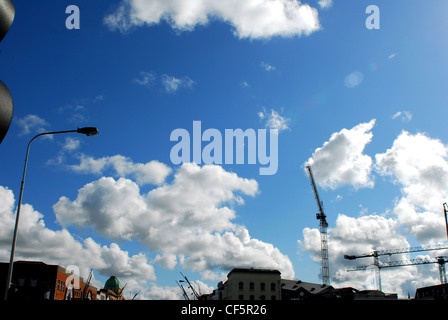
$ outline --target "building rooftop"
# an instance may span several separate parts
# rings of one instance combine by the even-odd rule
[[[105,283],[104,288],[107,289],[121,289],[121,285],[120,282],[116,276],[111,276]]]
[[[272,269],[254,268],[234,268],[228,273],[228,277],[231,273],[273,273],[280,274],[280,271]]]
[[[300,288],[302,288],[309,292],[309,293],[316,294],[320,293],[332,287],[324,284],[319,284],[307,282],[304,282],[300,280],[290,280],[282,279],[281,282],[282,290],[296,291]]]

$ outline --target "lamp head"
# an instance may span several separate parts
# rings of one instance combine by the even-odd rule
[[[86,134],[84,135],[90,136],[94,136],[99,134],[99,132],[97,128],[95,127],[86,127],[82,128],[78,128],[77,131],[79,133]]]

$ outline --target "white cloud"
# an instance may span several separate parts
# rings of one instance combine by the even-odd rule
[[[319,4],[321,8],[325,9],[330,8],[333,4],[333,0],[319,0],[318,3]]]
[[[59,222],[65,225],[75,224],[79,227],[92,226],[103,235],[115,240],[126,239],[135,239],[147,247],[150,251],[158,253],[155,262],[160,263],[165,267],[173,268],[179,263],[184,267],[194,271],[202,272],[204,276],[211,277],[216,267],[227,270],[236,266],[253,266],[278,268],[286,276],[292,277],[294,273],[290,259],[271,244],[252,238],[246,228],[232,222],[235,218],[234,205],[241,204],[242,200],[240,194],[254,196],[258,190],[257,181],[240,178],[234,173],[226,172],[221,166],[207,166],[200,167],[192,163],[182,165],[175,175],[173,182],[154,189],[145,194],[141,194],[138,185],[127,179],[102,178],[86,185],[78,191],[78,195],[74,202],[63,196],[53,207]]]
[[[249,88],[251,87],[249,83],[246,81],[242,81],[241,83],[240,81],[240,86],[243,88]]]
[[[375,123],[375,118],[367,123],[362,123],[350,129],[343,129],[339,132],[333,133],[328,141],[320,148],[316,149],[311,158],[306,162],[312,166],[316,181],[320,186],[333,189],[345,185],[352,185],[356,188],[367,187],[373,187],[374,183],[371,174],[373,161],[370,156],[363,153],[365,147],[371,140],[373,136],[371,131]]]
[[[69,151],[73,151],[79,148],[80,144],[80,140],[79,140],[75,138],[70,137],[66,137],[65,142],[63,146],[63,150]]]
[[[399,111],[393,115],[392,118],[392,119],[396,119],[399,118],[403,121],[408,121],[412,120],[412,114],[408,111]]]
[[[402,197],[397,202],[394,211],[401,223],[420,241],[434,241],[443,237],[445,232],[442,210],[442,204],[448,199],[448,147],[439,140],[431,138],[421,133],[413,135],[408,132],[404,131],[396,139],[391,148],[384,153],[376,155],[376,169],[382,176],[390,176],[401,189]]]
[[[396,57],[397,54],[395,53],[393,53],[389,55],[388,58],[390,60]]]
[[[260,66],[266,71],[275,71],[276,69],[276,67],[270,64],[265,62],[261,62]]]
[[[15,260],[36,260],[51,264],[56,264],[66,267],[70,265],[75,265],[79,267],[81,276],[87,277],[89,269],[92,268],[104,276],[116,275],[121,278],[136,277],[143,283],[156,280],[153,266],[149,264],[145,254],[139,254],[130,256],[128,252],[124,251],[116,244],[112,243],[108,246],[102,246],[89,237],[81,242],[77,240],[65,229],[55,231],[46,227],[43,215],[33,209],[31,205],[24,203],[21,208],[20,226],[15,254]],[[0,186],[0,260],[8,261],[15,217],[15,204],[13,192],[5,187]]]
[[[173,93],[177,92],[180,88],[191,88],[195,85],[195,81],[186,76],[180,78],[165,74],[160,75],[160,82],[164,90],[168,93]],[[159,78],[155,72],[151,71],[150,72],[142,71],[139,77],[133,79],[133,82],[145,87],[149,88],[153,86],[158,82]]]
[[[161,80],[162,84],[167,92],[170,93],[174,93],[180,89],[181,88],[190,88],[196,83],[188,77],[178,78],[165,74],[163,74]]]
[[[24,135],[32,133],[39,133],[44,132],[49,125],[46,120],[36,115],[30,114],[29,114],[21,118],[17,119],[16,123],[21,129],[20,135]]]
[[[372,265],[372,258],[359,259],[359,261],[348,261],[343,258],[344,254],[363,254],[376,249],[409,248],[408,237],[424,244],[441,242],[446,239],[445,224],[442,205],[448,197],[448,147],[437,139],[433,139],[422,133],[413,134],[404,131],[394,141],[392,147],[385,152],[376,154],[374,168],[376,173],[388,178],[402,192],[391,208],[381,215],[368,213],[368,208],[363,207],[358,217],[350,217],[341,213],[337,217],[334,228],[329,228],[329,250],[332,284],[339,287],[350,286],[360,289],[373,289],[374,276],[367,271],[347,272],[348,267],[358,265]],[[412,295],[417,287],[432,285],[439,281],[437,266],[433,266],[400,268],[400,272],[382,269],[381,273],[383,292],[396,292],[402,297],[406,297],[409,289]],[[330,161],[326,164],[324,160],[331,160],[337,163],[346,157],[339,157],[338,154],[352,154],[341,150],[352,150],[346,141],[356,141],[349,138],[346,129],[332,135],[331,141],[326,142],[322,148],[325,152],[321,156],[322,166],[315,174],[323,174],[321,178],[328,186],[331,176]],[[313,259],[320,264],[320,237],[318,229],[304,228],[303,239],[298,241],[300,249],[311,253]],[[356,135],[361,138],[358,142],[358,157],[363,156],[362,150],[372,137],[369,133],[374,123],[373,119],[370,123],[357,126]],[[410,259],[409,253],[390,257],[383,257],[384,261]],[[368,177],[365,173],[370,172],[371,161],[365,161],[365,170],[361,170],[361,176]],[[433,253],[429,252],[427,256],[445,255],[447,251],[438,251]],[[338,170],[336,168],[337,177],[335,187],[341,186]],[[313,160],[318,160],[315,152]],[[339,138],[342,142],[336,143]],[[341,138],[342,133],[345,137]]]
[[[306,4],[302,4],[298,1],[292,0],[248,0],[244,1],[236,0],[221,1],[215,0],[124,0],[117,10],[104,18],[104,23],[112,30],[117,29],[122,32],[127,32],[136,26],[141,26],[146,24],[150,26],[165,21],[178,31],[192,30],[198,25],[206,25],[210,19],[218,19],[231,25],[234,29],[234,34],[240,38],[250,38],[259,39],[277,36],[295,36],[308,35],[320,29],[317,10]]]
[[[141,299],[144,300],[182,300],[183,298],[179,287],[161,286],[160,286],[156,284],[152,284],[149,289],[145,292],[139,294],[137,300]],[[189,296],[190,300],[194,297]],[[187,290],[186,287],[185,290]]]
[[[141,72],[140,73],[140,77],[136,78],[133,79],[133,82],[138,84],[142,86],[149,87],[153,86],[156,81],[157,76],[156,75],[154,72],[147,72],[143,71]]]
[[[288,130],[289,128],[288,124],[289,124],[290,119],[287,118],[281,115],[280,113],[273,109],[271,109],[270,113],[263,109],[263,111],[258,112],[258,114],[259,118],[265,122],[265,127],[271,129],[277,129],[279,132],[284,130]]]
[[[355,71],[346,76],[344,80],[344,85],[349,88],[353,88],[361,84],[364,78],[364,76],[361,72],[357,71]]]
[[[53,159],[49,159],[46,164],[55,165],[60,165],[64,160],[66,153],[70,153],[73,152],[79,148],[80,144],[80,140],[70,137],[66,137],[64,144],[62,146],[61,150],[59,151],[57,156]]]
[[[171,173],[171,169],[163,163],[155,160],[145,163],[135,163],[130,159],[121,155],[110,156],[95,159],[95,158],[81,154],[80,157],[80,163],[76,165],[71,165],[70,168],[75,171],[86,173],[102,174],[102,173],[111,168],[115,170],[116,174],[121,177],[131,176],[135,178],[136,182],[140,184],[160,184],[164,182],[166,177]]]
[[[373,250],[407,248],[411,246],[404,235],[400,231],[400,222],[393,217],[386,217],[378,215],[369,215],[355,218],[343,214],[339,214],[334,228],[328,228],[329,258],[331,284],[336,287],[353,287],[360,290],[367,289],[376,289],[374,272],[368,270],[364,271],[347,272],[347,268],[359,265],[369,266],[373,264],[373,258],[366,258],[354,260],[344,259],[344,255],[353,255],[370,254]],[[437,267],[430,268],[430,266],[416,267],[409,266],[398,269],[394,268],[381,270],[382,288],[384,292],[398,293],[401,298],[406,298],[410,288],[412,296],[416,288],[434,284],[438,282],[438,272]],[[318,228],[304,228],[303,233],[303,240],[298,240],[299,250],[310,252],[313,259],[319,266],[321,262],[320,241],[320,234]],[[409,254],[396,254],[391,257],[385,256],[380,257],[380,261],[396,261],[410,259]],[[439,251],[438,255],[444,253]]]

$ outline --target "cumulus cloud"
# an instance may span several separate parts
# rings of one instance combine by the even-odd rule
[[[329,236],[328,240],[329,246],[329,259],[332,284],[338,287],[351,286],[358,289],[373,289],[371,281],[366,281],[366,272],[346,272],[347,267],[359,264],[364,265],[369,265],[373,264],[373,260],[369,258],[362,259],[358,261],[347,261],[343,256],[347,254],[365,254],[370,252],[375,249],[406,248],[409,244],[404,236],[399,233],[399,223],[394,219],[376,215],[369,215],[356,218],[348,216],[344,214],[339,214],[334,227],[328,230]],[[298,242],[300,249],[310,252],[313,260],[320,264],[321,260],[320,243],[320,234],[318,229],[305,228],[303,231],[303,241],[299,240]],[[383,274],[386,292],[396,292],[397,282]]]
[[[328,229],[329,235],[328,239],[329,247],[329,261],[332,285],[338,287],[353,287],[360,290],[377,288],[374,268],[369,268],[365,271],[347,272],[347,268],[359,265],[368,266],[373,265],[373,258],[365,258],[352,261],[344,259],[344,255],[358,255],[369,254],[374,250],[408,248],[410,244],[400,229],[400,221],[394,217],[386,217],[382,215],[370,215],[358,217],[350,217],[344,214],[338,214],[334,228]],[[438,283],[439,277],[437,266],[430,265],[421,267],[415,266],[402,267],[398,270],[394,268],[381,270],[382,291],[398,293],[403,299],[409,293],[413,294],[416,288]],[[318,228],[304,228],[303,233],[303,240],[298,241],[299,249],[309,252],[316,263],[321,264],[320,241],[320,234]],[[410,254],[396,254],[392,256],[380,256],[380,262],[397,261],[410,259]],[[446,254],[446,250],[426,255],[426,257]]]
[[[439,140],[430,138],[421,132],[413,135],[404,130],[394,142],[391,148],[384,153],[376,154],[376,169],[381,175],[390,177],[401,189],[402,197],[397,201],[394,211],[400,221],[419,241],[429,241],[442,238],[444,231],[443,224],[442,205],[446,200],[448,196],[448,147]]]
[[[320,29],[317,9],[294,0],[250,0],[246,1],[234,0],[227,1],[209,0],[124,0],[116,10],[104,18],[104,23],[112,30],[118,30],[126,33],[134,27],[145,25],[153,25],[165,21],[178,31],[192,30],[199,25],[206,25],[211,18],[226,22],[233,27],[235,36],[242,38],[262,39],[277,36],[295,36],[308,35]]]
[[[350,129],[343,129],[339,132],[332,134],[329,141],[325,142],[323,146],[315,150],[312,156],[306,163],[312,166],[313,171],[316,181],[320,186],[333,189],[345,185],[352,185],[356,188],[367,187],[373,187],[374,183],[373,179],[371,175],[373,161],[370,156],[363,153],[367,144],[371,142],[373,135],[371,131],[377,120],[373,119],[367,123],[362,123]]]
[[[156,278],[153,263],[172,270],[179,265],[189,270],[200,272],[203,279],[214,280],[223,279],[223,273],[234,267],[265,267],[278,269],[287,277],[295,277],[291,261],[273,245],[251,237],[245,227],[234,222],[236,215],[234,207],[243,204],[243,196],[255,196],[258,192],[258,183],[254,180],[241,178],[219,166],[210,165],[201,167],[195,164],[189,163],[181,166],[175,174],[172,183],[161,185],[143,194],[138,184],[126,178],[103,177],[82,187],[73,201],[63,195],[53,207],[58,223],[62,226],[62,230],[51,230],[45,225],[44,216],[27,204],[22,204],[21,225],[16,254],[17,259],[38,260],[63,266],[74,265],[81,269],[81,276],[86,277],[91,267],[105,277],[115,275],[127,283],[128,290],[136,292],[142,288],[139,299],[180,299],[178,287],[161,287],[155,283]],[[14,222],[14,194],[8,189],[0,186],[0,258],[7,261]],[[91,228],[113,242],[108,245],[101,245],[91,238],[82,239],[74,237],[68,230],[74,228]],[[124,241],[137,241],[156,257],[149,259],[144,253],[130,254],[117,244]],[[203,283],[197,283],[206,293],[210,289]],[[100,160],[99,172],[104,164]],[[95,161],[90,166],[95,168]]]
[[[260,120],[264,121],[265,125],[266,128],[273,129],[277,129],[279,132],[284,130],[288,130],[289,128],[288,124],[290,120],[287,118],[281,115],[280,113],[273,109],[272,108],[270,112],[267,112],[264,108],[263,111],[258,112],[258,117],[259,115]]]
[[[185,267],[202,273],[204,277],[211,277],[215,268],[227,271],[236,266],[254,266],[278,268],[286,276],[293,277],[294,273],[291,260],[271,244],[252,238],[245,227],[234,223],[235,213],[233,206],[243,203],[242,196],[255,196],[258,191],[257,181],[240,178],[234,173],[227,172],[220,166],[207,165],[200,167],[193,163],[185,163],[175,174],[173,182],[153,189],[146,194],[141,194],[139,186],[129,179],[121,178],[117,180],[104,177],[86,185],[78,191],[77,198],[73,201],[63,196],[53,207],[59,222],[65,226],[73,224],[79,227],[92,226],[103,235],[114,240],[133,239],[146,246],[150,251],[158,253],[155,261],[166,267],[173,268],[179,263]]]
[[[328,228],[330,265],[332,284],[340,287],[349,286],[357,288],[374,289],[373,276],[369,271],[347,272],[346,268],[358,264],[365,265],[373,264],[372,258],[360,259],[356,261],[348,261],[343,258],[344,254],[365,254],[375,250],[410,247],[407,238],[416,239],[422,244],[435,243],[446,240],[445,225],[442,206],[448,195],[448,147],[440,140],[431,138],[423,133],[412,134],[406,131],[398,135],[391,147],[384,152],[375,154],[375,165],[370,159],[362,162],[366,165],[358,172],[364,179],[342,179],[343,175],[338,168],[340,163],[350,162],[347,154],[358,154],[354,159],[366,156],[361,152],[372,137],[370,133],[374,123],[374,119],[369,123],[359,125],[350,130],[344,129],[334,134],[322,148],[318,149],[310,160],[322,185],[337,188],[347,183],[358,185],[360,181],[371,181],[370,174],[376,173],[393,183],[401,192],[391,207],[382,214],[369,214],[363,206],[358,216],[351,217],[343,213],[339,213],[334,227]],[[409,290],[413,293],[417,287],[432,285],[438,282],[438,271],[436,265],[422,267],[412,267],[400,268],[400,272],[387,269],[381,270],[383,292],[396,292],[403,297],[407,296]],[[303,239],[298,241],[300,249],[311,253],[312,259],[320,264],[320,235],[318,229],[304,228]],[[409,253],[380,258],[386,261],[410,259]],[[347,141],[358,141],[358,148],[355,153]],[[428,252],[427,257],[446,254],[446,251]],[[328,169],[332,165],[334,170]],[[351,166],[352,169],[359,166]]]
[[[173,171],[167,165],[155,160],[145,163],[135,163],[130,159],[121,155],[110,156],[99,158],[95,158],[81,154],[79,164],[68,166],[73,170],[79,172],[86,173],[103,174],[108,169],[113,169],[119,177],[125,177],[129,176],[134,177],[137,183],[142,184],[160,184],[164,182],[166,177]]]
[[[90,238],[80,241],[74,238],[67,229],[53,230],[47,228],[44,219],[44,215],[38,212],[30,205],[25,203],[21,206],[20,227],[15,254],[15,260],[36,260],[51,264],[56,264],[66,267],[70,265],[76,265],[80,270],[80,275],[86,278],[91,267],[104,276],[115,275],[123,279],[134,278],[139,279],[141,285],[147,282],[156,280],[153,266],[148,261],[147,257],[143,254],[130,255],[127,251],[122,250],[117,243],[112,243],[108,246],[101,245]],[[0,260],[8,262],[15,217],[15,201],[13,192],[7,188],[0,186]]]

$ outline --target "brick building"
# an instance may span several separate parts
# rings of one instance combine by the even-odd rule
[[[37,261],[16,261],[14,264],[11,285],[11,290],[8,296],[10,300],[61,300],[84,299],[97,300],[97,288],[93,286],[87,285],[83,278],[75,275],[58,265],[52,265]],[[6,282],[9,263],[0,263],[0,292],[5,292]]]

